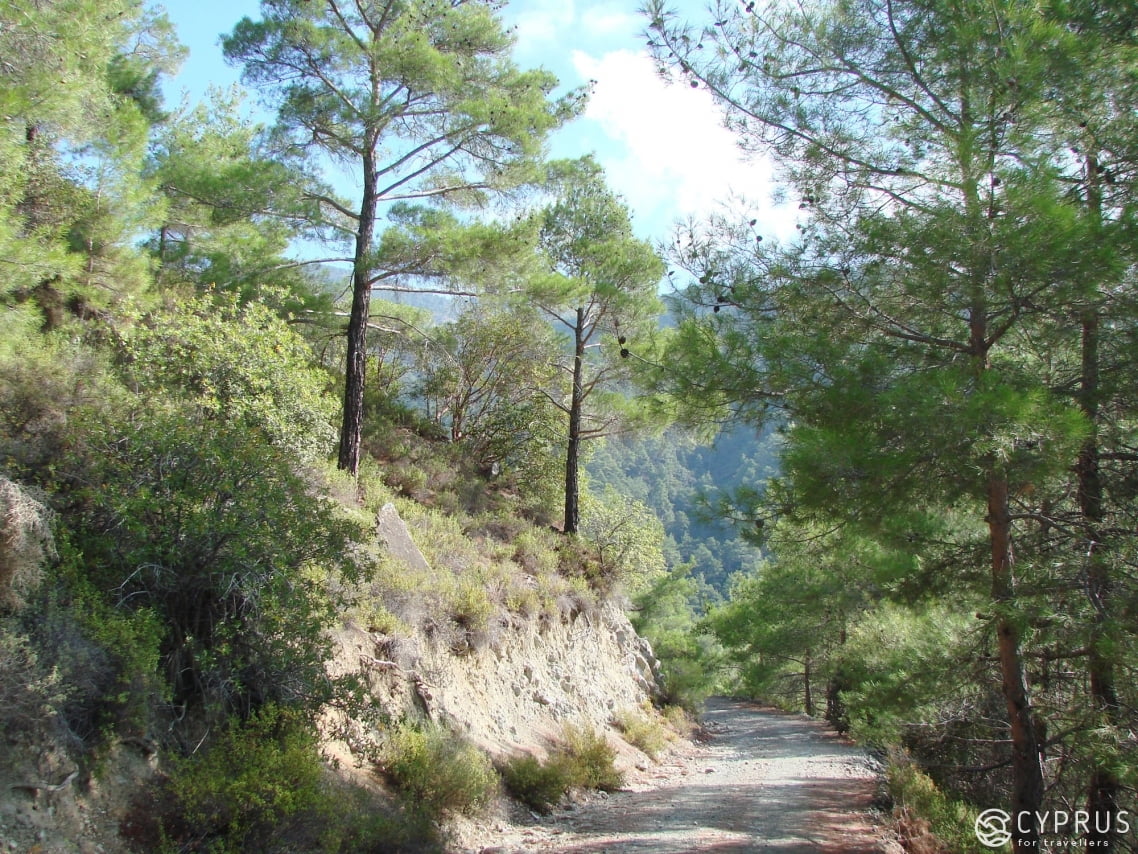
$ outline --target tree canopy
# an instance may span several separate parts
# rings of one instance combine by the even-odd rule
[[[686,26],[659,1],[648,6],[652,44],[660,60],[715,94],[744,146],[775,154],[784,182],[800,201],[799,238],[784,246],[761,240],[752,222],[712,221],[682,237],[673,255],[696,279],[671,359],[685,367],[676,386],[764,419],[774,412],[788,424],[780,477],[764,513],[808,532],[835,525],[938,565],[949,596],[988,587],[986,613],[1010,743],[1011,814],[1026,817],[1013,831],[1017,849],[1037,846],[1046,784],[1042,757],[1052,748],[1036,706],[1034,650],[1044,635],[1034,615],[1061,553],[1072,560],[1100,539],[1074,518],[1072,471],[1090,453],[1098,412],[1088,307],[1104,308],[1103,294],[1122,284],[1130,257],[1128,200],[1115,194],[1113,210],[1099,204],[1083,160],[1085,131],[1114,121],[1074,111],[1058,91],[1079,91],[1096,66],[1063,9],[1042,16],[1036,3],[904,3],[861,1],[809,5],[751,4],[743,11],[718,7],[713,25]],[[1105,827],[1118,809],[1100,799],[1094,809]],[[1115,302],[1114,323],[1129,324],[1130,308]],[[1098,697],[1085,701],[1108,712],[1115,702]]]

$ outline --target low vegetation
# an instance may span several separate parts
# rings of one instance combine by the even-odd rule
[[[640,709],[622,709],[614,717],[614,724],[626,741],[639,749],[653,760],[677,737],[677,730],[670,726],[668,719],[652,706]]]
[[[944,792],[908,757],[898,753],[893,756],[887,771],[887,781],[894,808],[897,829],[908,851],[924,854],[940,854],[944,852],[957,852],[961,854],[984,854],[992,849],[980,844],[975,832],[975,820],[980,810]]]
[[[489,758],[480,750],[454,733],[438,725],[404,723],[386,735],[378,766],[381,771],[394,785],[410,808],[424,812],[430,818],[437,819],[448,813],[474,815],[484,810],[499,793],[499,779]]]
[[[559,741],[551,748],[547,757],[543,760],[529,754],[514,757],[501,764],[499,768],[505,787],[511,795],[539,812],[549,812],[571,789],[592,789],[604,791],[615,791],[623,785],[623,776],[615,767],[616,751],[604,734],[583,726],[565,725]]]

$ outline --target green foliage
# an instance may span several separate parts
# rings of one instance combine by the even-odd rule
[[[572,786],[572,773],[566,762],[556,752],[545,762],[527,753],[511,758],[498,767],[503,782],[510,795],[538,812],[545,814],[551,811]]]
[[[374,131],[429,144],[418,159],[395,156],[382,168],[396,197],[413,198],[442,194],[443,183],[470,164],[461,159],[482,160],[483,170],[496,165],[495,183],[508,183],[529,158],[539,154],[543,135],[575,113],[577,94],[552,102],[546,96],[556,82],[544,71],[520,72],[506,60],[511,40],[488,6],[457,6],[425,0],[400,7],[396,15],[362,7],[342,16],[298,2],[267,7],[263,21],[242,20],[222,45],[228,58],[245,64],[245,81],[263,88],[279,106],[279,132],[293,134],[302,146],[315,141],[335,157],[357,158]],[[426,103],[440,124],[420,125],[413,120]],[[449,194],[480,196],[474,181],[464,181]],[[307,61],[323,73],[298,78],[292,69]],[[391,97],[402,88],[415,94],[410,98]],[[424,163],[436,166],[417,176]]]
[[[708,593],[692,575],[690,566],[682,565],[656,577],[633,598],[635,607],[629,616],[637,632],[649,641],[662,669],[662,698],[667,702],[694,711],[698,710],[704,701],[720,684],[723,652],[712,635],[699,622],[699,609]]]
[[[119,826],[120,836],[138,851],[229,852],[260,851],[306,851],[351,854],[362,851],[421,852],[441,850],[436,829],[422,815],[397,808],[371,788],[350,784],[331,773],[320,753],[317,732],[310,716],[270,705],[245,722],[230,718],[221,733],[192,755],[171,761],[168,776],[155,788],[138,796]]]
[[[348,237],[354,242],[351,307],[346,339],[345,400],[338,465],[355,475],[360,464],[370,301],[375,284],[396,276],[453,278],[463,266],[476,266],[484,240],[465,240],[469,232],[494,233],[497,229],[476,225],[469,229],[451,220],[440,236],[434,229],[418,230],[409,246],[399,222],[420,218],[437,222],[447,215],[399,204],[421,200],[455,205],[484,203],[495,193],[538,178],[545,136],[579,111],[583,100],[579,91],[552,100],[556,80],[545,71],[519,71],[508,58],[512,40],[489,5],[418,0],[384,8],[360,5],[345,10],[290,0],[262,6],[263,20],[243,19],[222,43],[226,58],[243,64],[245,81],[261,88],[278,109],[274,133],[285,149],[329,155],[333,161],[356,165],[365,176],[355,203],[337,197],[329,187],[309,185],[306,194],[317,206],[305,219],[315,233],[336,242]],[[383,206],[391,206],[397,235],[375,248]],[[455,262],[450,237],[459,233],[460,253],[471,252],[466,264]],[[311,160],[313,175],[321,169]]]
[[[105,355],[79,342],[52,335],[43,336],[27,327],[20,331],[20,313],[7,312],[4,320],[12,319],[14,335],[0,346],[0,463],[8,474],[22,483],[48,490],[52,489],[63,455],[86,445],[88,436],[80,422],[92,412],[102,413],[107,418],[116,417],[128,396],[107,368]]]
[[[380,762],[383,773],[397,786],[408,805],[435,817],[450,813],[474,815],[485,809],[497,794],[498,778],[488,757],[472,745],[448,730],[433,724],[414,725],[406,723],[388,734]]]
[[[753,507],[741,507],[736,493],[747,489],[756,494],[777,471],[778,436],[772,431],[759,435],[748,425],[726,425],[710,445],[678,427],[669,427],[659,436],[619,437],[596,443],[586,464],[590,484],[602,491],[607,487],[649,506],[663,524],[667,538],[664,551],[671,568],[687,562],[719,595],[726,595],[732,573],[752,570],[761,553],[749,541],[756,532]]]
[[[277,825],[310,808],[319,797],[322,766],[310,721],[294,712],[268,706],[242,724],[233,722],[225,733],[215,739],[203,755],[183,760],[174,769],[169,783],[170,791],[190,824],[196,827],[201,838],[213,838],[210,850],[235,851],[247,850],[252,838],[265,835]]]
[[[98,735],[107,724],[145,729],[148,704],[159,696],[218,709],[253,709],[268,701],[315,703],[329,691],[322,667],[328,644],[324,631],[334,612],[326,577],[357,571],[349,545],[362,531],[319,496],[321,486],[296,471],[298,464],[324,455],[329,437],[322,375],[310,369],[304,345],[264,306],[217,308],[200,299],[188,310],[156,314],[122,338],[58,339],[29,331],[6,339],[0,351],[0,396],[5,402],[0,444],[5,469],[48,492],[59,513],[64,559],[46,594],[53,610],[36,643],[81,684],[67,714],[81,739]],[[130,386],[121,383],[105,354],[108,343],[118,347],[115,357]]]
[[[847,643],[834,654],[833,669],[841,674],[844,701],[848,711],[852,733],[861,740],[876,745],[900,744],[904,727],[944,719],[967,702],[969,662],[979,637],[974,613],[963,610],[961,606],[938,602],[915,608],[883,604],[857,622],[849,631]]]
[[[118,607],[99,589],[70,543],[65,543],[52,588],[39,606],[40,623],[33,629],[36,642],[73,689],[63,710],[69,730],[89,748],[116,734],[147,734],[155,723],[156,707],[171,698],[171,686],[162,678],[162,651],[168,629],[159,614],[145,604],[135,603],[134,607]]]
[[[560,460],[558,454],[559,416],[546,391],[555,385],[558,344],[552,330],[532,308],[501,309],[480,304],[465,310],[455,321],[433,329],[429,343],[421,349],[418,394],[425,401],[428,414],[449,433],[450,437],[480,470],[524,487],[529,495],[556,494]]]
[[[149,802],[139,802],[124,829],[145,851],[176,845],[179,851],[239,852],[280,850],[334,852],[383,851],[387,852],[436,851],[436,832],[421,817],[392,808],[371,792],[333,779],[320,755],[317,734],[309,717],[270,705],[245,722],[233,721],[204,751],[176,762],[161,792]]]
[[[45,667],[32,640],[22,632],[14,619],[6,618],[0,621],[0,729],[11,736],[22,731],[33,730],[58,713],[66,701],[69,688],[58,669]]]
[[[688,279],[665,381],[693,417],[710,419],[733,411],[767,424],[776,413],[786,436],[780,475],[757,506],[775,560],[735,587],[733,601],[708,619],[752,690],[810,702],[812,683],[825,684],[834,714],[866,738],[904,741],[944,789],[986,806],[1010,803],[1028,811],[1092,800],[1099,815],[1131,802],[1116,770],[1115,735],[1133,722],[1127,654],[1133,632],[1132,495],[1119,485],[1133,479],[1134,393],[1116,386],[1112,377],[1132,374],[1134,349],[1114,332],[1133,327],[1135,303],[1112,296],[1133,289],[1132,180],[1117,182],[1114,170],[1132,158],[1133,118],[1088,103],[1134,103],[1132,80],[1118,81],[1119,19],[1090,24],[1081,4],[1036,5],[1028,2],[892,4],[846,0],[803,5],[753,4],[708,26],[687,24],[658,0],[648,4],[652,49],[660,61],[715,93],[746,145],[772,153],[801,212],[793,240],[767,240],[754,214],[725,214],[679,231],[670,259]]]
[[[526,287],[526,298],[570,337],[562,366],[570,382],[557,403],[567,419],[563,531],[576,534],[581,520],[579,472],[582,464],[582,442],[598,439],[620,430],[648,425],[659,414],[643,399],[633,400],[629,392],[636,364],[653,359],[660,305],[655,292],[664,267],[652,246],[632,236],[629,213],[623,202],[606,187],[602,170],[591,157],[554,163],[548,168],[555,198],[541,213],[538,246],[551,273],[533,276]]]
[[[628,742],[655,760],[673,739],[673,734],[663,721],[660,714],[650,707],[645,709],[625,709],[618,711],[614,718],[614,723]]]
[[[312,366],[311,350],[268,306],[256,302],[240,306],[232,296],[215,299],[200,297],[155,313],[129,331],[121,354],[127,381],[147,390],[159,390],[196,408],[205,420],[245,431],[309,464],[327,456],[333,441],[332,421],[335,403],[327,393],[328,376]]]
[[[588,727],[568,725],[562,727],[561,739],[551,750],[545,762],[527,753],[513,757],[500,765],[499,770],[509,794],[541,813],[548,813],[570,789],[576,788],[615,791],[623,785],[623,777],[614,766],[616,751],[604,735]]]
[[[323,663],[328,650],[324,627],[333,615],[323,580],[327,573],[352,572],[348,544],[360,532],[311,493],[311,485],[294,471],[288,458],[238,425],[203,423],[192,413],[141,413],[129,424],[92,423],[94,457],[70,461],[85,482],[100,484],[97,490],[79,489],[69,523],[73,545],[80,551],[94,587],[111,592],[112,602],[123,609],[146,608],[158,613],[165,629],[162,664],[178,701],[219,703],[227,709],[252,709],[266,702],[314,701],[324,690]]]
[[[148,175],[157,183],[166,202],[164,215],[148,246],[158,266],[156,279],[163,288],[185,283],[238,295],[243,303],[254,298],[294,310],[330,308],[331,298],[319,298],[312,282],[284,257],[289,241],[300,233],[296,220],[309,213],[301,196],[304,180],[288,157],[271,145],[264,128],[241,116],[241,97],[235,90],[226,92],[211,91],[209,102],[191,107],[186,105],[162,124],[151,147]]]
[[[894,756],[887,767],[887,778],[890,794],[896,805],[898,827],[903,837],[912,846],[922,846],[921,851],[933,845],[933,850],[944,850],[966,854],[980,854],[993,850],[979,843],[975,831],[975,820],[978,810],[948,796],[906,756]]]
[[[568,768],[571,786],[606,791],[615,791],[624,784],[623,775],[615,768],[616,750],[604,734],[589,727],[567,724],[562,727],[561,737],[557,753]]]
[[[145,12],[140,4],[119,0],[104,4],[70,0],[47,6],[29,1],[6,4],[0,14],[0,49],[7,58],[0,112],[7,118],[0,129],[0,175],[6,188],[0,196],[0,250],[8,261],[0,291],[10,300],[33,301],[41,311],[46,328],[55,328],[67,319],[119,306],[139,295],[147,283],[145,266],[131,245],[140,230],[155,216],[155,199],[140,174],[152,111],[144,107],[140,81],[170,70],[179,57],[163,15]]]
[[[659,520],[648,507],[637,501],[628,499],[609,487],[598,497],[587,491],[582,497],[580,536],[590,547],[596,557],[595,578],[590,579],[602,590],[621,588],[635,592],[667,571],[662,548],[664,536],[663,528]]]

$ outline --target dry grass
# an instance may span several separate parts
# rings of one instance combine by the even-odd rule
[[[51,511],[9,479],[0,476],[0,609],[18,610],[25,604],[26,598],[41,582],[43,562],[54,557],[55,553],[51,530]]]

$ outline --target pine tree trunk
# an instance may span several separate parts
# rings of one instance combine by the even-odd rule
[[[1099,376],[1100,319],[1093,298],[1081,315],[1081,367],[1079,401],[1082,410],[1091,426],[1091,434],[1081,449],[1075,468],[1077,478],[1079,506],[1089,543],[1086,590],[1093,612],[1089,643],[1088,667],[1091,701],[1094,709],[1110,725],[1119,724],[1120,713],[1113,663],[1103,650],[1112,581],[1103,554],[1102,530],[1103,512],[1103,487],[1099,465],[1100,453],[1097,432],[1100,393]],[[1087,808],[1090,818],[1085,839],[1089,847],[1108,852],[1115,849],[1117,841],[1116,822],[1121,782],[1110,767],[1100,762],[1093,769],[1088,787]],[[1087,156],[1085,174],[1088,208],[1097,226],[1101,226],[1103,202],[1099,158],[1092,153]]]
[[[1108,725],[1118,724],[1119,710],[1113,663],[1103,650],[1111,589],[1110,575],[1102,553],[1101,526],[1103,519],[1103,489],[1099,465],[1099,449],[1093,426],[1098,419],[1098,365],[1099,319],[1094,309],[1088,309],[1082,316],[1081,408],[1092,425],[1092,436],[1083,444],[1076,466],[1079,505],[1089,543],[1086,589],[1093,610],[1088,661],[1091,701],[1094,709]],[[1115,827],[1121,783],[1116,774],[1103,762],[1093,769],[1088,790],[1087,808],[1090,818],[1085,839],[1089,846],[1101,851],[1114,850],[1117,835]]]
[[[812,672],[812,658],[809,650],[805,652],[804,667],[804,707],[805,713],[809,716],[814,716],[814,707],[811,684],[813,675]]]
[[[564,534],[573,534],[578,531],[580,519],[579,498],[579,474],[582,412],[584,395],[583,386],[583,379],[585,344],[584,338],[585,312],[584,308],[577,308],[576,313],[574,360],[571,398],[569,410],[569,423],[565,478]]]
[[[363,157],[363,187],[353,263],[352,284],[352,302],[347,337],[345,389],[338,461],[338,468],[347,471],[354,477],[358,474],[361,449],[367,350],[367,331],[370,314],[371,274],[370,256],[378,202],[374,155],[369,152]]]
[[[997,609],[997,640],[1002,686],[1007,708],[1013,752],[1012,833],[1014,851],[1038,850],[1039,833],[1035,817],[1041,807],[1043,795],[1043,779],[1040,741],[1033,717],[1019,630],[1014,617],[1006,611],[1014,599],[1013,558],[1008,482],[1002,474],[992,474],[988,486],[988,521],[991,549],[992,597]]]

